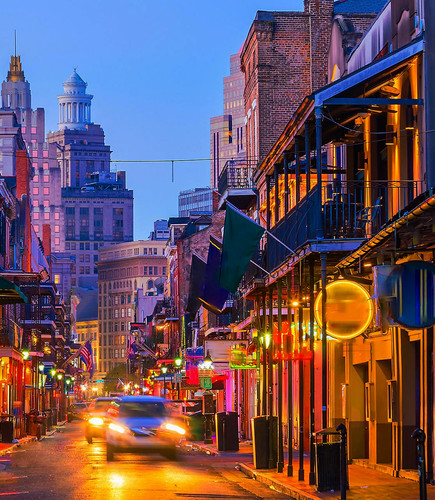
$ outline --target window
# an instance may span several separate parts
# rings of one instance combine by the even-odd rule
[[[39,189],[38,187],[34,187],[33,190],[33,194],[35,195],[39,195]]]
[[[85,274],[90,274],[90,266],[86,266],[85,269]]]
[[[48,152],[49,154],[48,150],[44,150],[43,152],[43,156],[44,158],[48,158]],[[47,163],[47,167],[48,169],[48,165]]]
[[[55,228],[55,233],[59,233],[60,231],[60,227],[59,225],[55,225],[55,226],[54,230]]]
[[[65,248],[66,250],[70,250],[70,243],[68,242],[66,243],[65,244]]]
[[[55,217],[55,220],[59,220],[60,218],[60,214],[59,212],[55,212],[54,216],[55,215],[54,219]]]
[[[43,163],[43,170],[49,170],[49,164],[47,163]],[[46,153],[44,150],[44,155],[45,157],[45,153]],[[47,153],[48,155],[48,152]]]
[[[37,132],[37,128],[35,127],[31,127],[31,132],[32,134],[36,134]]]
[[[44,212],[44,220],[49,220],[50,217],[50,213],[48,212]]]
[[[124,318],[125,316],[125,308],[122,308],[121,311],[121,317]]]
[[[148,269],[146,265],[144,268],[144,275],[148,275],[147,274]]]
[[[38,175],[34,175],[33,180],[34,183],[38,183],[39,181],[39,177]]]
[[[49,181],[49,177],[48,175],[44,175],[43,177],[43,181],[44,183],[48,183]]]
[[[166,276],[166,266],[163,266],[162,269],[162,275]]]
[[[151,266],[149,266],[149,275],[152,275],[153,273],[153,267]]]
[[[154,275],[158,275],[158,267],[155,266],[154,269]]]
[[[45,195],[49,195],[49,189],[48,187],[44,187],[43,190],[43,194]]]
[[[79,256],[79,260],[80,262],[84,262],[84,254],[80,254]]]
[[[157,255],[157,248],[154,248],[153,251],[154,255]]]
[[[39,218],[39,212],[34,212],[33,217],[34,220],[38,220]]]
[[[49,207],[49,200],[44,200],[43,202],[43,206],[45,207]]]
[[[55,237],[55,245],[60,245],[60,239],[59,237]]]
[[[33,226],[36,233],[40,232],[39,231],[39,225],[35,225]]]

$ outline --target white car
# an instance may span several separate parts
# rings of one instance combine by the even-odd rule
[[[187,433],[182,421],[170,415],[169,401],[163,398],[148,396],[124,396],[111,403],[107,411],[108,423],[106,430],[107,454],[107,461],[114,460],[114,453],[159,453],[172,460],[176,459],[176,446]]]

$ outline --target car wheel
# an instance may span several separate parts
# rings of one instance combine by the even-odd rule
[[[107,461],[113,461],[114,459],[114,454],[113,447],[108,444],[107,445],[106,455]]]
[[[177,458],[177,451],[175,447],[164,451],[163,454],[164,457],[172,461],[175,461]]]
[[[92,444],[93,440],[92,436],[90,435],[86,435],[86,439],[88,443],[88,444]]]

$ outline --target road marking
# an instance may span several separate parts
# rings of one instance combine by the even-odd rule
[[[15,495],[25,494],[29,494],[29,491],[24,491],[20,492],[10,492],[0,493],[0,496]]]

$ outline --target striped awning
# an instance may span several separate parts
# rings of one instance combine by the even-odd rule
[[[8,304],[23,303],[27,303],[27,297],[23,293],[20,288],[10,281],[0,276],[0,304]]]

